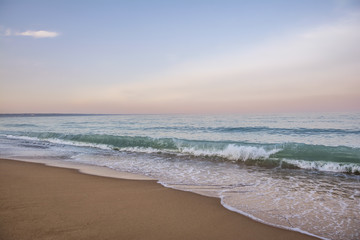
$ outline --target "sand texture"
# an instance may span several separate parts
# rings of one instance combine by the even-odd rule
[[[31,163],[9,160],[0,160],[0,240],[45,239],[139,239],[167,239],[207,239],[260,239],[268,240],[275,239],[316,239],[296,232],[276,228],[256,222],[239,214],[230,211],[221,206],[219,199],[201,196],[193,193],[168,189],[153,181],[126,180],[82,174],[76,170],[45,166],[41,164]]]

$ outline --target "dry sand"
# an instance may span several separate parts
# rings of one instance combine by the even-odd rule
[[[156,239],[182,239],[223,239],[269,239],[316,239],[296,232],[281,229],[262,224],[236,213],[230,211],[221,206],[219,199],[201,196],[193,193],[179,191],[166,188],[153,181],[126,180],[82,174],[76,170],[45,166],[41,164],[31,163],[9,160],[0,160],[0,240],[12,239],[16,240],[29,239]]]

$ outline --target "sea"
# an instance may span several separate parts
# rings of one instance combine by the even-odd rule
[[[106,167],[117,171],[139,174],[155,179],[165,187],[194,192],[199,194],[220,198],[224,207],[263,223],[304,233],[326,239],[360,239],[360,113],[295,113],[297,114],[235,115],[94,115],[30,114],[0,115],[0,158],[57,161]]]

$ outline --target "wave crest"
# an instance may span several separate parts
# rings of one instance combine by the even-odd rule
[[[32,132],[19,135],[6,135],[10,138],[17,138],[30,141],[45,141],[57,144],[64,144],[82,147],[92,147],[101,149],[143,153],[153,153],[174,154],[180,156],[185,156],[215,160],[228,161],[242,163],[249,165],[255,165],[272,168],[276,167],[287,168],[297,168],[321,171],[342,172],[353,174],[360,174],[360,149],[341,146],[336,147],[317,145],[311,145],[295,143],[275,144],[254,144],[238,142],[210,141],[204,141],[169,138],[154,138],[143,136],[121,136],[92,134],[78,135],[54,133],[49,132],[41,133],[36,133]]]
[[[271,155],[281,150],[282,149],[274,149],[267,151],[263,147],[245,146],[240,146],[233,144],[229,144],[223,149],[218,150],[216,149],[198,149],[194,147],[186,147],[179,150],[184,153],[196,156],[213,157],[218,157],[234,161],[239,161],[239,160],[243,161],[252,160],[267,159]]]
[[[360,166],[359,164],[351,163],[343,163],[331,162],[319,161],[315,161],[295,160],[285,159],[282,161],[302,169],[321,171],[336,172],[353,174],[360,175]]]

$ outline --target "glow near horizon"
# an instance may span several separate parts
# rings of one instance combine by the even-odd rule
[[[349,1],[334,1],[343,3],[342,14],[330,21],[265,36],[266,38],[252,42],[250,37],[246,43],[205,51],[201,54],[184,57],[178,60],[176,56],[171,56],[164,66],[146,67],[151,64],[152,57],[156,60],[156,52],[144,57],[151,59],[144,62],[144,69],[135,69],[123,75],[116,70],[118,62],[112,62],[112,54],[93,60],[94,64],[98,63],[103,68],[88,69],[89,73],[78,71],[76,63],[68,64],[62,60],[55,60],[45,54],[40,57],[28,55],[20,56],[9,51],[1,59],[0,113],[27,112],[126,113],[230,113],[320,111],[360,111],[360,11],[356,8],[350,11],[346,8]],[[40,49],[35,41],[53,41],[48,49],[55,48],[57,39],[67,38],[66,28],[58,32],[45,29],[31,29],[13,30],[11,26],[4,26],[0,23],[3,32],[0,40],[3,45],[28,47],[26,41],[32,41],[34,46]],[[104,41],[99,44],[104,44],[111,35],[99,39]],[[79,62],[79,68],[86,68],[86,64]],[[55,54],[62,57],[57,50],[53,49]],[[54,64],[45,63],[50,59]],[[78,58],[85,62],[86,58]],[[247,6],[252,9],[257,6]],[[5,63],[9,58],[11,63]],[[95,45],[91,48],[100,48]]]

